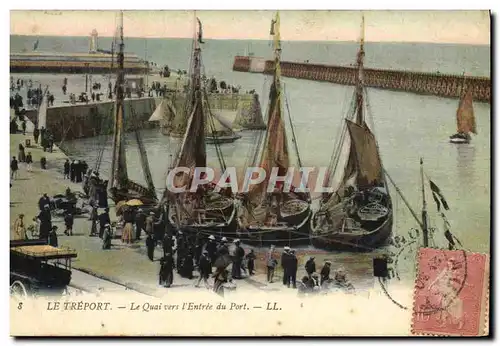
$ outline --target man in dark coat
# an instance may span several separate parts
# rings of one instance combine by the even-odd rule
[[[68,159],[67,158],[64,164],[64,169],[63,173],[64,175],[64,179],[69,179],[70,177],[70,163]]]
[[[305,269],[309,277],[313,276],[311,275],[316,272],[315,257],[310,257],[308,261],[307,261],[305,265]]]
[[[208,253],[209,259],[210,257],[211,265],[213,266],[217,258],[217,244],[215,241],[215,237],[212,235],[210,235],[208,239],[208,241],[205,246],[205,248]]]
[[[194,268],[193,263],[193,258],[192,254],[188,251],[187,252],[183,257],[181,263],[181,267],[179,272],[182,277],[190,279],[193,279],[193,272]]]
[[[93,205],[91,205],[92,208],[90,214],[89,219],[91,222],[91,229],[90,236],[94,236],[98,235],[97,227],[97,223],[99,219],[97,210],[98,212],[97,206]]]
[[[39,235],[39,239],[43,239],[48,240],[52,227],[51,216],[50,210],[48,205],[45,205],[44,209],[39,213],[38,218],[40,221]]]
[[[159,284],[166,286],[164,287],[169,287],[172,285],[173,281],[173,258],[171,253],[167,253],[166,256],[161,259],[160,263]]]
[[[40,135],[40,130],[37,128],[35,128],[33,132],[33,136],[34,138],[35,144],[38,144],[38,140]]]
[[[31,152],[27,152],[29,153],[26,156],[26,161],[25,161],[27,165],[27,171],[32,171],[33,158]]]
[[[145,224],[146,216],[141,208],[140,207],[137,211],[135,219],[136,223],[136,240],[140,240],[141,234],[144,229],[145,231]]]
[[[88,171],[88,167],[89,168],[87,163],[85,162],[87,161],[82,161],[81,163],[82,169],[82,173],[84,174]]]
[[[40,161],[41,167],[41,169],[46,170],[47,168],[47,161],[46,157],[41,157]]]
[[[177,254],[176,263],[177,271],[180,275],[181,266],[183,259],[187,254],[187,245],[182,231],[179,231],[177,237]]]
[[[64,218],[65,225],[66,229],[64,232],[65,235],[73,235],[72,228],[73,230],[74,219],[73,215],[71,213],[67,213]]]
[[[330,261],[326,261],[320,273],[320,285],[323,285],[323,283],[328,281],[330,278],[331,263]]]
[[[241,268],[243,259],[245,255],[245,251],[244,250],[240,245],[240,241],[241,240],[237,239],[233,241],[235,245],[234,258],[232,268],[232,277],[235,279],[241,279]]]
[[[70,163],[70,180],[73,182],[75,182],[76,174],[76,161],[74,161]]]
[[[102,249],[105,250],[109,249],[111,248],[112,238],[111,224],[106,224],[104,228],[103,237],[103,242]]]
[[[254,249],[251,249],[249,253],[246,255],[248,271],[250,276],[253,275],[254,275],[255,263],[256,256],[254,252]]]
[[[48,245],[50,245],[54,247],[58,247],[58,243],[57,232],[58,227],[54,225],[55,226],[52,226],[48,239]]]
[[[22,123],[21,128],[22,126],[23,135],[26,135],[26,120],[23,120]]]
[[[227,238],[225,237],[224,236],[221,240],[219,247],[217,249],[217,258],[220,257],[224,256],[229,255],[229,249],[227,243]]]
[[[146,240],[147,255],[150,260],[150,261],[154,261],[154,256],[155,242],[151,233],[148,233]]]
[[[205,286],[205,287],[209,288],[208,282],[208,278],[212,272],[212,267],[210,259],[208,256],[208,251],[204,250],[201,256],[200,256],[198,269],[200,274],[199,279],[196,285],[194,286],[199,287],[200,284],[203,279]]]
[[[290,287],[290,281],[292,284],[294,289],[295,287],[296,289],[296,278],[298,267],[298,260],[295,254],[295,250],[291,250],[290,252],[289,265],[289,270],[288,275],[289,273],[289,278],[287,282],[287,286]]]
[[[44,193],[42,197],[39,199],[38,204],[40,212],[45,210],[45,206],[48,206],[50,209],[50,199],[47,194],[48,193]]]
[[[172,236],[167,233],[166,233],[162,241],[162,246],[164,255],[162,256],[166,257],[167,253],[171,253],[173,252],[172,247],[173,249],[173,241]]]
[[[52,133],[50,133],[48,137],[47,146],[48,148],[50,153],[54,152],[53,151],[54,141],[54,137]]]
[[[83,179],[82,164],[78,161],[77,161],[75,169],[75,182],[77,183],[81,183]]]
[[[289,252],[291,247],[285,246],[281,258],[281,266],[283,270],[283,285],[289,285],[289,280],[288,282],[289,276],[289,271],[290,263],[289,262],[290,256]]]
[[[203,240],[199,233],[197,233],[196,236],[195,240],[194,257],[195,265],[199,266],[199,261],[202,254],[203,246]]]
[[[98,216],[99,220],[100,227],[99,230],[99,236],[102,240],[103,237],[104,231],[106,225],[111,223],[109,214],[109,210],[107,207],[104,212]]]
[[[153,228],[154,233],[155,245],[156,245],[160,244],[163,240],[165,233],[165,224],[162,216],[154,223]]]
[[[13,178],[17,177],[17,172],[19,168],[18,162],[15,156],[14,156],[11,161],[10,167],[11,169],[11,179],[15,179]]]
[[[40,130],[40,142],[43,148],[43,144],[46,139],[46,130],[42,125],[42,128]]]

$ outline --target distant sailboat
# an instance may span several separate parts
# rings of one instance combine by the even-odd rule
[[[468,89],[463,88],[464,91],[461,96],[456,115],[457,125],[457,133],[451,136],[450,137],[450,142],[457,144],[465,144],[470,143],[471,139],[470,133],[477,134],[476,125],[473,106],[473,98],[472,91],[469,87]]]

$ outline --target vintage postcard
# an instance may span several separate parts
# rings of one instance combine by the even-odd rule
[[[336,11],[12,10],[10,14],[10,330],[11,336],[456,336],[480,337],[489,335],[490,273],[491,66],[490,11]]]

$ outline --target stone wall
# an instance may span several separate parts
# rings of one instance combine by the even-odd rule
[[[60,142],[64,140],[69,140],[103,135],[112,133],[114,125],[114,102],[101,102],[95,103],[50,107],[47,111],[47,127],[53,134],[56,142]],[[125,117],[125,130],[129,131],[135,128],[152,128],[157,126],[157,123],[147,121],[155,109],[157,104],[155,98],[142,98],[140,99],[128,99],[124,101]],[[37,115],[36,111],[30,111],[26,114],[30,120],[35,123]]]

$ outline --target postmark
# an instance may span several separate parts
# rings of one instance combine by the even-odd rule
[[[412,334],[417,335],[478,336],[485,335],[486,331],[488,305],[489,259],[487,255],[457,250],[453,251],[429,248],[420,248],[418,255],[418,267],[414,290],[412,320]]]

